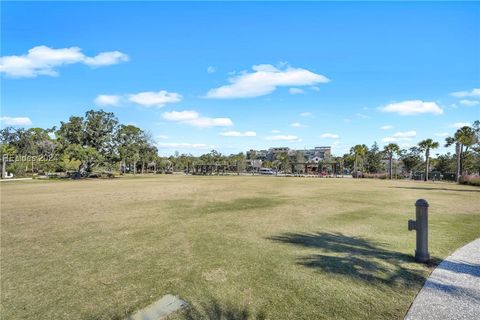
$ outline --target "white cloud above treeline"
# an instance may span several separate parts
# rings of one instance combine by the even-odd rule
[[[15,117],[3,116],[1,117],[0,118],[0,122],[3,124],[13,126],[28,126],[32,124],[32,122],[30,118],[26,117]]]
[[[256,136],[256,132],[254,131],[247,131],[243,132],[237,131],[224,131],[226,132],[221,132],[220,135],[230,137],[254,137]]]
[[[416,137],[417,133],[415,130],[410,130],[412,131],[398,132],[394,133],[392,136],[386,137],[382,139],[382,142],[394,142],[409,141]]]
[[[452,96],[460,98],[465,97],[480,97],[480,88],[473,88],[475,89],[464,91],[460,91],[451,93]]]
[[[151,91],[136,93],[138,94],[132,94],[128,95],[128,100],[135,103],[143,106],[148,107],[154,106],[161,107],[168,103],[174,103],[182,101],[182,97],[179,93],[169,92],[165,90],[160,90],[162,91],[156,92]]]
[[[301,112],[299,115],[302,117],[309,117],[313,116],[313,113],[309,112]]]
[[[477,100],[463,99],[459,101],[459,103],[465,106],[470,107],[478,105],[480,105],[480,101]]]
[[[325,133],[320,135],[321,138],[332,139],[338,139],[339,137],[339,135],[338,134],[330,133]]]
[[[408,115],[432,114],[437,115],[443,114],[443,110],[434,102],[427,102],[420,100],[408,100],[403,102],[393,103],[389,104],[380,108],[380,111],[390,113],[396,113],[403,116]]]
[[[451,127],[458,128],[456,129],[461,128],[466,126],[470,127],[471,125],[471,123],[467,122],[456,122],[451,125]]]
[[[290,88],[289,91],[290,94],[302,94],[306,92],[303,89],[299,88]]]
[[[183,97],[179,93],[169,92],[165,90],[162,90],[158,92],[148,91],[134,94],[118,95],[102,94],[98,95],[94,100],[94,104],[101,106],[117,106],[127,101],[146,107],[162,107],[169,103],[176,103],[181,101]]]
[[[31,48],[26,54],[20,55],[13,55],[0,57],[0,72],[12,77],[22,78],[23,77],[36,77],[40,75],[54,76],[58,76],[57,68],[67,65],[79,63],[94,67],[106,66],[128,61],[129,56],[119,51],[114,51],[102,52],[92,57],[86,56],[79,47],[74,47],[55,49],[43,45]]]
[[[383,125],[385,126],[381,126],[380,129],[383,130],[389,130],[393,129],[393,126],[391,125]]]
[[[118,106],[120,103],[122,97],[118,95],[112,95],[100,94],[102,95],[98,95],[94,100],[94,103],[99,106]]]
[[[268,64],[262,64],[252,66],[253,73],[245,71],[228,79],[229,84],[216,88],[212,89],[206,94],[205,98],[218,99],[249,98],[267,95],[275,91],[277,87],[286,86],[310,86],[316,84],[330,82],[328,78],[320,74],[317,74],[305,69],[300,68],[296,68],[286,65],[278,67]]]
[[[274,136],[270,136],[266,137],[266,140],[277,141],[285,141],[294,142],[298,142],[302,141],[300,138],[294,135],[276,135]]]
[[[163,113],[162,117],[168,121],[176,122],[186,124],[193,126],[202,128],[215,127],[224,127],[233,126],[233,121],[229,118],[213,118],[201,116],[198,112],[191,110],[186,110],[182,111],[172,111]]]

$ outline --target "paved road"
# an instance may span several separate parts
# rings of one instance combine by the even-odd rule
[[[446,259],[434,270],[417,296],[405,318],[407,320],[415,320],[419,319],[426,320],[433,319],[437,320],[446,319],[480,319],[480,238],[459,249]]]

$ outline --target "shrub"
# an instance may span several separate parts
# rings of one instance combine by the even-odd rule
[[[460,184],[463,184],[475,186],[480,186],[480,176],[478,175],[465,175],[460,177]]]

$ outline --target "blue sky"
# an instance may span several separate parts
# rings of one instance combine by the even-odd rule
[[[480,3],[461,3],[429,2],[417,3],[255,3],[251,2],[221,3],[86,2],[60,3],[3,2],[1,15],[1,113],[2,127],[9,125],[50,127],[93,108],[114,112],[123,123],[133,124],[151,132],[158,143],[161,156],[175,152],[201,154],[213,148],[228,154],[255,148],[260,149],[277,146],[287,146],[300,149],[331,145],[336,155],[346,153],[353,144],[378,142],[380,146],[393,141],[406,148],[425,138],[432,138],[443,143],[444,135],[453,133],[458,125],[480,119]]]

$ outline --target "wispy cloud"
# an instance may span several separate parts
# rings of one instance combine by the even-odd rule
[[[290,94],[302,94],[306,92],[303,89],[299,88],[290,88],[289,91]]]
[[[274,136],[270,136],[266,137],[266,140],[277,141],[285,141],[294,142],[298,142],[302,141],[300,138],[294,135],[276,135]]]
[[[383,125],[385,126],[381,126],[380,129],[383,130],[389,130],[393,129],[393,126],[391,125]]]
[[[465,106],[470,107],[475,106],[480,104],[480,101],[476,100],[463,99],[459,101],[459,103]]]
[[[4,116],[0,117],[0,122],[6,125],[17,126],[27,126],[32,124],[32,121],[27,117],[13,117]]]
[[[294,68],[287,65],[278,67],[268,64],[254,65],[252,68],[253,72],[243,72],[239,75],[234,76],[229,79],[229,84],[216,88],[212,89],[206,94],[206,98],[219,99],[248,98],[266,95],[275,91],[277,87],[286,86],[310,86],[316,84],[330,82],[328,78],[320,74],[317,74],[305,69],[299,68]]]
[[[458,122],[454,123],[450,126],[456,128],[461,128],[465,126],[471,126],[471,123],[469,122]]]
[[[187,124],[193,126],[202,128],[215,127],[220,127],[233,126],[233,121],[229,118],[215,118],[205,117],[201,116],[198,112],[191,110],[187,110],[183,111],[176,111],[166,112],[162,115],[165,120]]]
[[[128,95],[128,100],[134,103],[147,107],[153,107],[151,106],[161,107],[169,103],[176,103],[181,101],[182,97],[179,93],[169,92],[165,90],[160,90],[162,91],[156,92],[151,91],[136,93],[138,94],[132,94]]]
[[[95,98],[94,103],[99,106],[117,106],[120,104],[122,97],[119,95],[112,95],[103,94],[99,95]]]
[[[57,76],[58,74],[57,68],[66,65],[80,63],[93,67],[98,67],[111,65],[121,63],[129,60],[129,56],[119,51],[102,52],[93,57],[89,57],[82,53],[80,47],[73,47],[57,49],[42,45],[31,48],[26,54],[20,55],[13,55],[0,57],[0,73],[4,73],[9,76],[18,78],[27,77],[36,77],[40,75]]]
[[[221,132],[220,135],[230,137],[254,137],[256,136],[256,132],[254,131],[247,131],[243,132],[237,131],[224,131],[226,132]]]
[[[214,73],[216,72],[216,68],[213,66],[209,66],[207,69],[207,73]]]
[[[356,113],[355,116],[359,118],[366,119],[367,119],[370,117],[366,115],[361,113]]]
[[[291,123],[290,126],[296,128],[302,128],[306,126],[298,122],[293,122],[295,123]]]
[[[380,108],[380,111],[390,113],[396,113],[403,116],[410,115],[431,114],[438,115],[443,114],[443,110],[434,102],[425,102],[421,100],[410,100],[402,102],[392,103],[387,105]]]
[[[341,137],[337,134],[331,133],[325,133],[320,135],[320,138],[331,139],[337,139]]]
[[[313,113],[309,112],[303,112],[299,114],[301,117],[312,117],[313,115]]]
[[[392,135],[393,136],[386,137],[381,140],[384,142],[392,142],[409,141],[417,135],[417,132],[413,130],[409,131],[403,132],[397,132]]]
[[[467,91],[459,91],[451,93],[452,96],[460,98],[465,97],[480,97],[480,88],[474,88],[474,89]]]
[[[282,131],[278,130],[274,129],[275,130],[271,130],[271,133],[279,133]]]

